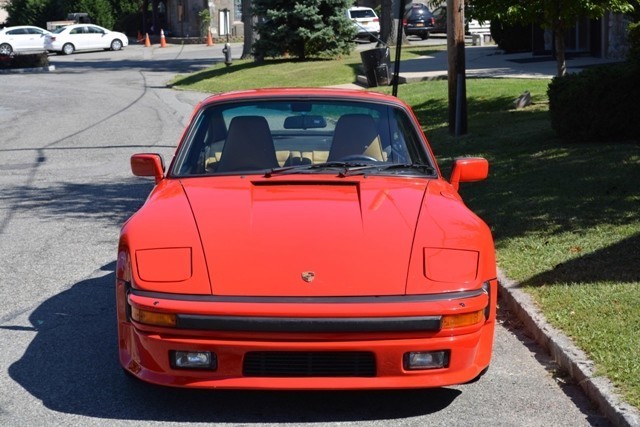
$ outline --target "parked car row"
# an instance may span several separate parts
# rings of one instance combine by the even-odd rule
[[[59,28],[52,32],[33,26],[18,26],[8,27],[0,30],[0,55],[10,55],[14,53],[29,52],[39,52],[48,51],[67,55],[82,50],[97,50],[101,49],[117,51],[128,45],[128,39],[125,34],[107,29],[94,24],[74,24]]]
[[[424,39],[428,38],[431,33],[447,33],[447,21],[446,6],[439,6],[432,10],[425,4],[421,3],[412,3],[410,9],[405,16],[404,23],[404,29],[407,36],[413,35]],[[465,20],[465,34],[484,33],[490,33],[490,22],[471,19],[473,15],[471,7],[466,7]]]

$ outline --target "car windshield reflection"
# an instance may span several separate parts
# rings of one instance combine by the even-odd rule
[[[177,154],[170,175],[177,177],[240,174],[262,174],[268,177],[276,175],[304,173],[329,174],[345,176],[359,173],[384,174],[435,175],[434,163],[425,149],[418,128],[403,109],[373,102],[319,100],[298,100],[250,101],[211,105],[200,112],[187,132]]]

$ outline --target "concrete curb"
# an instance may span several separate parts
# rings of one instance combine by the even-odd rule
[[[633,407],[623,402],[621,398],[616,394],[614,386],[607,378],[600,376],[595,376],[593,362],[589,360],[586,354],[575,346],[569,338],[550,325],[537,308],[532,298],[519,288],[519,284],[507,278],[502,271],[498,271],[500,301],[523,322],[524,326],[541,346],[547,350],[555,360],[571,377],[582,389],[590,400],[596,404],[601,411],[610,421],[614,426],[635,427],[640,426],[640,412]]]

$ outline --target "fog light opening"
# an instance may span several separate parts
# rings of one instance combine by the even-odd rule
[[[217,367],[217,358],[216,354],[208,351],[182,351],[172,350],[170,353],[170,362],[173,369],[186,369],[215,370]]]
[[[405,370],[427,370],[432,369],[447,368],[449,364],[450,354],[450,350],[442,350],[444,351],[414,352],[405,353],[403,363]]]

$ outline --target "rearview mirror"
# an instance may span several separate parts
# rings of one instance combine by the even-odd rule
[[[302,115],[298,116],[291,116],[286,118],[284,122],[284,129],[306,129],[323,128],[327,126],[325,118],[321,116],[317,115]]]

